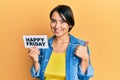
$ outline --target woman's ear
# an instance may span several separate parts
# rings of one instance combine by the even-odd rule
[[[69,32],[70,32],[73,26],[69,25]]]
[[[69,27],[72,28],[71,24]]]

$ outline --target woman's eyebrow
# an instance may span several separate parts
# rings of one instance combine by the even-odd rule
[[[51,20],[62,21],[67,21],[63,19],[62,18],[58,20],[53,18],[51,18]]]

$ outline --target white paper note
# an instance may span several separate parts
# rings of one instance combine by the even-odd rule
[[[23,39],[25,48],[30,48],[36,46],[34,47],[41,48],[48,48],[48,42],[47,35],[23,35]]]

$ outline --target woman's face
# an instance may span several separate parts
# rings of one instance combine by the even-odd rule
[[[69,30],[69,26],[66,22],[66,21],[62,19],[57,11],[53,12],[53,13],[51,17],[51,24],[50,22],[51,29],[53,33],[56,37],[65,36],[63,35],[68,35]],[[64,19],[64,16],[63,17]]]

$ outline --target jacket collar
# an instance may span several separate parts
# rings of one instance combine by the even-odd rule
[[[86,43],[82,40],[78,39],[72,35],[70,34],[69,33],[70,39],[70,44],[79,44],[84,45]],[[48,41],[49,46],[52,48],[52,43],[55,37],[56,36],[52,36]]]

